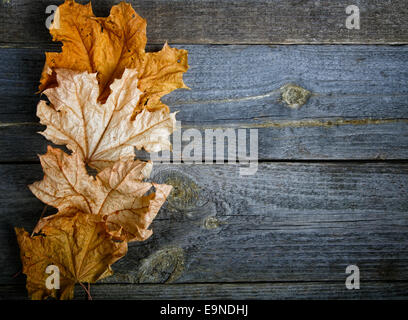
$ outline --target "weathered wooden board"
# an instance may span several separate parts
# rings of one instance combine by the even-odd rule
[[[99,284],[91,286],[91,293],[94,300],[174,300],[197,300],[216,300],[220,299],[243,300],[308,299],[407,299],[407,282],[365,282],[361,284],[360,290],[347,290],[343,282],[267,283],[212,284],[175,284],[171,285],[127,284]],[[26,292],[23,286],[0,286],[0,299],[15,300],[20,300],[25,297]],[[75,299],[84,301],[87,297],[84,293],[83,289],[77,286],[75,292]]]
[[[176,47],[188,49],[190,69],[184,76],[186,83],[192,90],[178,90],[165,97],[164,101],[176,111],[180,111],[179,118],[186,124],[206,123],[211,124],[240,123],[263,123],[260,119],[273,120],[298,120],[316,118],[347,118],[351,119],[368,118],[381,119],[408,118],[407,88],[408,76],[408,46],[313,46],[309,45],[293,46],[220,46],[182,45]],[[40,97],[35,95],[44,63],[44,51],[59,51],[57,46],[37,48],[39,49],[0,49],[0,122],[36,122],[35,107]],[[297,109],[291,108],[282,100],[280,88],[291,82],[311,91],[311,97],[303,106]],[[152,51],[160,48],[151,46]]]
[[[155,0],[134,0],[129,1],[140,15],[148,20],[148,37],[150,43],[163,43],[167,40],[176,43],[206,44],[210,43],[225,44],[246,44],[341,43],[363,43],[372,44],[395,43],[408,43],[407,27],[408,23],[408,10],[405,0],[366,0],[352,1],[344,0],[330,1],[326,0],[318,1],[313,0],[299,1],[273,0],[197,0],[193,1]],[[21,46],[49,42],[50,37],[44,23],[48,16],[45,9],[50,5],[59,5],[63,1],[43,0],[1,0],[0,5],[0,42]],[[347,16],[346,9],[351,3],[359,6],[361,14],[361,30],[348,30],[345,25]],[[111,6],[120,1],[98,0],[94,6],[96,15],[107,16]],[[84,4],[89,1],[77,1]]]
[[[175,187],[173,193],[153,224],[154,235],[147,242],[131,244],[127,256],[114,265],[115,275],[107,279],[105,283],[173,283],[278,282],[328,282],[327,290],[322,292],[323,297],[332,287],[331,282],[345,282],[345,268],[353,263],[360,267],[362,283],[380,281],[383,285],[383,290],[377,285],[378,294],[389,294],[390,282],[408,281],[408,200],[406,193],[408,186],[408,165],[401,163],[388,164],[366,163],[307,163],[263,163],[255,176],[240,177],[238,166],[220,165],[156,165],[152,177],[154,181],[169,183]],[[24,277],[10,278],[20,267],[17,245],[12,226],[20,226],[32,230],[44,206],[33,197],[25,186],[43,176],[39,164],[0,165],[0,242],[4,244],[0,248],[0,284],[24,286]],[[340,291],[331,295],[345,295],[343,287],[339,284]],[[173,295],[170,288],[164,295]],[[227,290],[224,295],[232,294]]]
[[[347,290],[343,282],[313,283],[262,283],[230,284],[217,284],[147,285],[97,285],[92,288],[92,294],[95,299],[147,299],[151,300],[162,299],[194,299],[240,299],[255,299],[259,300],[280,299],[407,299],[408,295],[407,291],[408,287],[408,282],[366,282],[361,284],[360,290]],[[86,298],[82,289],[77,288],[76,293],[78,294],[77,298]]]
[[[185,76],[186,82],[192,90],[180,90],[165,97],[164,101],[175,111],[179,111],[178,117],[185,129],[193,127],[203,132],[209,128],[259,129],[259,159],[403,159],[408,157],[408,70],[406,66],[408,59],[408,47],[370,46],[182,46],[190,51],[190,69]],[[0,66],[0,161],[37,161],[37,154],[45,151],[46,140],[34,133],[43,130],[34,114],[39,97],[34,95],[42,67],[45,48],[39,49],[0,49],[0,56],[4,62]],[[303,87],[311,92],[311,98],[298,109],[290,108],[282,99],[281,88],[289,83],[293,83]]]
[[[326,121],[320,122],[313,122],[310,126],[291,122],[290,127],[259,127],[258,160],[342,160],[346,159],[365,160],[391,160],[406,159],[408,155],[408,122],[404,120],[392,120],[378,123],[358,124],[325,125]],[[50,142],[36,132],[45,130],[45,127],[36,124],[31,123],[27,124],[0,126],[0,163],[38,162],[38,154],[44,154]],[[182,129],[195,128],[200,132],[204,144],[205,130],[202,126],[189,126]],[[224,129],[228,127],[236,128],[258,128],[255,126],[212,126],[207,128],[219,128]],[[151,159],[151,155],[144,152],[137,152],[137,158],[145,160]],[[188,143],[183,141],[181,150],[185,151],[184,146]],[[227,160],[227,143],[224,154]],[[168,157],[161,157],[167,161]],[[250,131],[246,131],[247,137]],[[202,160],[206,158],[204,153]]]

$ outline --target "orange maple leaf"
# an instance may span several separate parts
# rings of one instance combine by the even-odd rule
[[[110,86],[114,80],[120,78],[126,68],[138,70],[139,88],[142,92],[142,96],[134,110],[133,117],[144,108],[152,111],[164,108],[168,111],[168,107],[161,102],[160,98],[178,88],[187,88],[183,81],[183,74],[188,70],[187,51],[171,48],[166,43],[160,52],[152,53],[145,53],[146,40],[146,21],[135,12],[131,5],[123,2],[112,7],[109,17],[105,18],[95,17],[90,3],[83,5],[77,3],[73,0],[67,0],[57,10],[50,31],[54,41],[60,41],[64,44],[61,53],[50,52],[46,53],[46,60],[41,79],[40,91],[57,85],[54,69],[60,68],[97,73],[100,90],[99,101],[105,102],[110,93]]]
[[[53,219],[41,229],[41,234],[32,237],[21,228],[15,228],[17,238],[20,248],[20,254],[23,265],[23,271],[27,276],[27,290],[30,297],[35,300],[44,299],[48,297],[63,299],[72,299],[74,295],[74,287],[76,283],[93,283],[114,274],[110,266],[125,255],[127,251],[127,243],[114,241],[110,235],[105,232],[105,227],[99,216],[85,214],[78,212],[71,217],[59,216]],[[46,272],[48,266],[58,267],[60,279],[59,290],[47,288],[46,281],[49,276]]]
[[[168,185],[143,182],[150,174],[152,167],[151,163],[131,160],[117,162],[111,167],[106,168],[94,177],[88,174],[82,158],[79,152],[69,156],[61,150],[48,147],[48,153],[40,157],[44,173],[44,179],[29,186],[34,195],[45,203],[58,209],[60,213],[40,220],[35,233],[51,220],[59,215],[70,215],[72,210],[103,217],[106,223],[106,229],[115,239],[128,241],[144,241],[153,234],[148,228],[173,188]],[[153,187],[157,192],[148,193]]]

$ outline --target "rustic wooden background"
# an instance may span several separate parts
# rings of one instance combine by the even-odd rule
[[[93,298],[176,299],[206,299],[229,298],[252,299],[291,298],[408,298],[408,45],[408,6],[405,0],[292,0],[249,0],[243,1],[221,0],[142,0],[129,2],[148,22],[149,50],[156,50],[166,41],[188,50],[191,68],[184,78],[192,90],[175,92],[164,98],[186,128],[258,128],[260,165],[257,175],[243,178],[235,165],[156,165],[152,179],[173,184],[175,190],[153,225],[154,235],[148,241],[131,245],[127,257],[113,266],[116,275],[92,287]],[[46,17],[45,8],[61,1],[41,0],[0,0],[0,298],[26,299],[25,276],[12,277],[20,268],[19,253],[12,227],[19,226],[32,230],[44,206],[25,186],[43,177],[37,155],[45,152],[47,141],[35,132],[42,130],[35,113],[39,96],[35,94],[46,50],[59,50],[59,46],[52,43],[44,24]],[[310,91],[310,99],[298,109],[291,109],[282,97],[281,88],[288,84],[296,85]],[[359,265],[361,275],[361,289],[350,291],[345,288],[345,268],[351,264]],[[351,4],[359,5],[361,12],[361,30],[345,29],[345,8]],[[96,15],[107,16],[110,7],[119,1],[98,0],[93,2]],[[84,299],[83,293],[79,287],[75,297]]]

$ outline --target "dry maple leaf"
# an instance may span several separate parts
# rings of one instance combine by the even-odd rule
[[[100,90],[99,100],[104,102],[110,94],[110,86],[114,80],[120,78],[126,68],[138,70],[139,76],[139,88],[143,93],[142,98],[134,109],[134,116],[144,108],[153,111],[163,108],[168,111],[167,106],[160,102],[160,98],[178,88],[187,88],[182,79],[183,74],[188,70],[187,51],[170,48],[166,43],[162,51],[155,53],[146,53],[146,21],[139,16],[133,9],[131,5],[123,2],[113,7],[108,18],[96,18],[92,10],[91,3],[84,5],[79,4],[72,0],[67,0],[57,9],[50,31],[54,41],[60,41],[64,44],[61,53],[46,52],[46,61],[41,79],[40,91],[57,85],[55,74],[55,68],[64,68],[82,72],[97,73]]]
[[[168,185],[155,184],[141,181],[149,175],[152,168],[151,163],[130,160],[117,162],[111,167],[106,168],[95,177],[88,175],[80,154],[76,153],[70,156],[61,150],[48,147],[48,153],[40,157],[44,173],[44,179],[29,186],[30,190],[43,202],[58,209],[60,213],[40,220],[37,229],[41,228],[58,215],[63,215],[68,211],[78,211],[88,214],[102,216],[106,222],[107,231],[117,240],[134,241],[143,241],[150,237],[152,233],[148,228],[164,203],[172,188]],[[157,192],[146,194],[154,187]]]
[[[80,73],[65,69],[60,69],[56,71],[59,86],[48,89],[44,92],[52,104],[48,105],[45,101],[40,101],[37,108],[37,115],[47,128],[42,134],[56,144],[65,145],[74,152],[80,153],[87,164],[92,167],[101,170],[119,160],[134,158],[134,148],[144,149],[148,152],[155,152],[172,149],[169,137],[175,129],[175,113],[171,114],[162,109],[157,111],[151,112],[145,109],[131,121],[130,116],[142,93],[137,88],[137,70],[126,69],[121,79],[117,79],[111,86],[112,93],[104,104],[100,104],[97,100],[99,89],[96,74]]]
[[[99,216],[83,214],[79,212],[70,217],[59,216],[55,218],[42,228],[41,234],[32,237],[21,228],[15,228],[20,249],[20,254],[23,265],[23,271],[27,276],[27,282],[26,286],[30,297],[35,300],[44,299],[51,297],[62,299],[73,299],[75,283],[93,283],[113,274],[111,265],[125,255],[127,251],[127,243],[113,241],[111,236],[106,233],[104,224],[100,220]],[[60,272],[60,290],[50,290],[46,288],[46,280],[48,276],[45,269],[52,264],[58,267]]]

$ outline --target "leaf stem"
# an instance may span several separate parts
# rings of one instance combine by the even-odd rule
[[[13,275],[12,276],[13,279],[17,277],[21,274],[22,274],[22,270],[21,270],[17,272]]]
[[[90,283],[88,283],[88,288],[86,288],[84,284],[80,282],[79,283],[80,285],[86,293],[87,294],[87,298],[88,300],[92,300],[92,297],[90,291]]]

